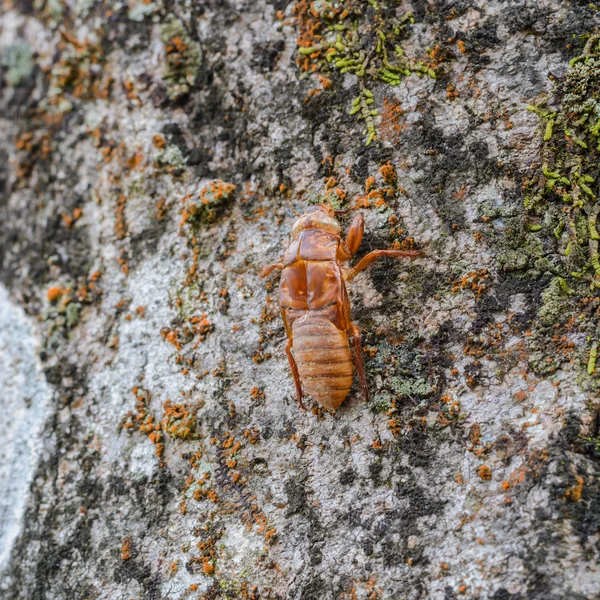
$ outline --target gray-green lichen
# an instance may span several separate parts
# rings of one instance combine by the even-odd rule
[[[163,78],[168,85],[167,92],[170,99],[175,100],[189,93],[195,84],[199,75],[203,54],[199,43],[191,38],[183,24],[173,15],[168,21],[161,26],[160,36],[165,48],[166,56],[163,71]]]
[[[179,147],[174,145],[169,145],[158,151],[155,156],[155,160],[162,165],[172,167],[178,169],[185,167],[187,160],[183,155]]]
[[[8,84],[12,86],[17,86],[23,81],[29,77],[33,71],[34,65],[32,58],[30,45],[26,42],[18,42],[6,48],[0,57],[0,64],[6,71],[4,75]]]

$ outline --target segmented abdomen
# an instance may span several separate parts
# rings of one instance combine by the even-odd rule
[[[293,343],[292,352],[296,361],[304,390],[308,393],[320,404],[330,410],[335,411],[344,400],[351,389],[353,378],[353,368],[352,357],[346,333],[340,330],[328,319],[319,315],[309,315],[305,318],[298,319],[292,324],[293,336]]]

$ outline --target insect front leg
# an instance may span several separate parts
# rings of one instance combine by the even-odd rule
[[[401,257],[414,258],[419,256],[421,252],[415,251],[391,250],[375,250],[363,257],[355,267],[346,270],[344,274],[344,278],[346,281],[350,281],[358,274],[371,264],[372,262],[381,257]]]
[[[365,401],[368,401],[369,395],[368,390],[368,386],[362,360],[361,337],[359,328],[351,322],[349,327],[353,345],[353,351],[355,363],[355,367],[359,377]]]
[[[260,274],[260,277],[263,278],[267,277],[273,270],[279,269],[283,269],[284,265],[281,263],[273,263],[275,264],[268,265],[263,268]]]
[[[346,245],[350,255],[354,254],[358,249],[362,240],[364,231],[364,218],[362,214],[357,214],[354,218],[348,230],[346,241]]]

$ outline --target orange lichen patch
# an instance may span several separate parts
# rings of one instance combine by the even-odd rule
[[[458,40],[457,45],[460,53],[463,54],[466,52],[466,48],[464,43],[462,40]]]
[[[118,264],[119,263],[121,270],[125,275],[128,275],[129,271],[129,267],[127,258],[126,257],[126,251],[122,249],[120,255],[117,259]]]
[[[152,143],[155,148],[161,149],[165,147],[166,145],[166,141],[164,137],[160,134],[155,134],[152,139]]]
[[[172,52],[181,53],[185,52],[189,46],[178,36],[174,36],[166,46],[166,50],[168,53]]]
[[[319,87],[311,90],[310,89],[303,101],[305,103],[309,102],[311,98],[315,96],[321,92],[322,91]]]
[[[463,483],[464,482],[462,474],[460,472],[455,475],[455,480],[459,485]]]
[[[73,223],[73,218],[69,215],[65,213],[64,212],[61,216],[63,222],[66,228],[69,229],[72,227]]]
[[[383,449],[383,446],[381,442],[380,438],[375,438],[372,443],[371,446],[372,449],[376,449],[377,450]]]
[[[196,431],[197,419],[195,414],[197,407],[189,404],[177,404],[167,400],[163,405],[164,415],[161,422],[162,428],[171,438],[178,439],[196,439],[199,437]]]
[[[207,560],[205,560],[202,567],[204,574],[208,576],[212,576],[214,574],[215,570],[214,566]]]
[[[50,103],[58,106],[64,94],[68,93],[73,98],[83,100],[104,99],[108,98],[113,81],[112,77],[102,67],[105,62],[100,43],[93,43],[87,38],[83,41],[79,41],[75,36],[65,30],[60,30],[62,39],[57,45],[57,49],[61,52],[60,59],[54,63],[50,72],[50,86],[61,90],[60,94],[52,97]]]
[[[265,399],[265,394],[263,390],[262,389],[258,387],[253,387],[250,393],[252,400],[256,401],[260,401]]]
[[[194,347],[196,347],[200,342],[204,341],[209,334],[214,330],[214,324],[210,322],[207,318],[207,314],[203,313],[201,317],[195,316],[191,318],[190,323],[193,327],[192,326],[192,331],[194,336],[199,336]]]
[[[396,170],[394,166],[388,163],[389,164],[384,165],[380,168],[380,172],[382,176],[385,183],[391,186],[395,186],[397,182],[397,175]]]
[[[504,480],[502,483],[502,487],[504,491],[508,491],[511,487],[511,485],[508,481]]]
[[[259,591],[257,586],[249,587],[248,582],[244,581],[241,586],[240,591],[241,600],[259,600],[260,596]]]
[[[125,195],[121,194],[117,200],[116,211],[116,220],[114,228],[115,235],[120,241],[126,237],[128,228],[125,218],[125,209],[127,198]]]
[[[332,87],[333,86],[333,82],[326,77],[321,75],[318,75],[319,80],[321,85],[323,89],[328,89]]]
[[[518,402],[523,402],[527,397],[527,392],[525,391],[518,391],[520,392],[516,392],[513,396]]]
[[[183,346],[195,340],[193,347],[195,349],[214,329],[213,323],[208,320],[206,313],[203,313],[202,316],[194,316],[188,321],[184,323],[179,327],[172,329],[166,327],[161,330],[161,335],[165,341],[169,342],[180,352]]]
[[[63,295],[64,291],[60,286],[53,286],[47,290],[47,298],[49,302],[54,303],[61,299]]]
[[[468,273],[459,279],[453,282],[453,292],[457,292],[466,289],[470,289],[479,298],[481,295],[487,288],[486,280],[490,277],[486,268]]]
[[[166,201],[164,197],[162,197],[157,201],[156,208],[156,219],[160,221],[164,219],[167,215],[172,205]]]
[[[473,447],[479,444],[481,435],[479,424],[475,423],[471,426],[469,436],[472,447]]]
[[[248,429],[243,432],[243,436],[252,444],[256,444],[259,440],[260,439],[260,435],[259,430],[255,427],[251,428],[253,429]]]
[[[453,84],[448,84],[446,88],[446,98],[451,101],[456,99],[460,97],[460,93],[457,89]]]
[[[395,98],[390,99],[386,97],[384,100],[380,123],[378,127],[381,139],[397,145],[401,140],[403,133],[407,130],[407,125],[400,120],[405,113],[401,106],[400,102]]]
[[[569,500],[573,502],[577,502],[581,499],[583,488],[584,482],[584,478],[577,474],[575,478],[577,483],[567,489],[564,496],[564,500]]]
[[[367,194],[357,197],[354,208],[368,208],[372,206],[378,208],[380,208],[386,205],[384,195],[393,196],[394,192],[392,188],[385,189],[372,189]]]
[[[196,195],[187,195],[182,200],[183,207],[181,210],[180,233],[182,233],[182,229],[185,224],[189,224],[196,225],[200,223],[213,223],[221,213],[230,199],[237,186],[220,180],[216,180],[211,182],[206,186]]]
[[[131,557],[131,540],[128,536],[122,543],[120,556],[122,561],[129,560]]]
[[[492,471],[490,467],[484,464],[479,467],[477,473],[480,478],[485,481],[489,481],[490,480],[492,475]]]
[[[144,155],[140,150],[131,155],[125,158],[125,165],[128,171],[141,171],[144,166]]]
[[[150,413],[149,408],[151,397],[148,391],[140,387],[135,386],[132,391],[136,398],[136,404],[135,411],[129,411],[121,421],[119,427],[131,432],[136,428],[142,433],[146,434],[155,447],[155,452],[159,460],[160,466],[164,466],[162,459],[164,452],[164,446],[160,423],[154,423],[154,416]]]
[[[176,330],[170,331],[166,330],[162,330],[161,333],[165,340],[175,346],[176,350],[181,350],[181,345],[179,341],[177,332]]]
[[[263,352],[261,349],[257,349],[252,356],[252,360],[257,364],[260,364],[266,360],[270,359],[272,356],[272,354],[268,352]]]
[[[199,584],[195,583],[196,584],[191,584],[189,588],[191,592],[192,591],[197,591]]]
[[[178,572],[179,568],[179,561],[175,561],[171,562],[169,566],[168,573],[169,577],[172,577]]]
[[[461,201],[465,200],[468,190],[466,186],[462,185],[458,191],[451,196]]]
[[[136,89],[135,82],[128,78],[123,81],[123,88],[128,99],[134,101],[135,105],[139,106],[139,96]]]
[[[298,0],[294,6],[292,13],[296,21],[299,33],[297,43],[300,48],[312,46],[319,43],[322,38],[321,30],[325,23],[321,19],[321,15],[311,0]],[[297,62],[300,68],[305,71],[316,70],[317,65],[311,62],[320,56],[322,52],[316,52],[309,55],[301,55],[297,58]],[[340,13],[342,9],[334,9],[328,3],[327,8]]]

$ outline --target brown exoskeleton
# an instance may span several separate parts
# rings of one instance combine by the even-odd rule
[[[364,397],[368,398],[368,388],[362,361],[360,331],[351,320],[350,306],[345,284],[379,257],[416,257],[420,252],[399,250],[376,250],[369,253],[353,268],[341,267],[357,250],[363,237],[364,220],[361,214],[356,215],[350,226],[345,242],[340,236],[341,228],[332,209],[323,205],[313,205],[293,225],[290,243],[284,255],[283,262],[266,266],[260,276],[265,277],[275,269],[282,269],[280,288],[280,306],[287,336],[286,352],[294,378],[298,402],[303,409],[303,388],[321,405],[334,413],[347,396],[352,386],[354,368],[352,358],[360,379]]]

